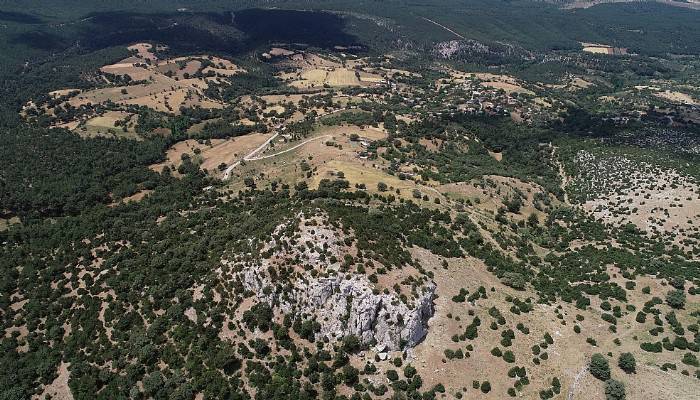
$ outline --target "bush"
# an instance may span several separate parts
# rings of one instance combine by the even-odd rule
[[[415,368],[413,366],[409,365],[404,368],[404,376],[409,379],[413,377],[416,373],[417,372]]]
[[[610,369],[608,361],[602,354],[597,353],[592,355],[590,365],[590,371],[593,376],[603,381],[607,381],[610,377]]]
[[[682,361],[683,363],[691,366],[698,367],[700,366],[700,362],[698,360],[697,356],[691,353],[685,353],[683,358]]]
[[[388,379],[393,382],[399,379],[399,375],[398,375],[397,371],[392,369],[393,370],[388,370],[386,373]]]
[[[553,338],[551,336],[547,331],[544,335],[544,339],[546,343],[551,344],[555,343],[554,342]]]
[[[673,290],[667,293],[666,300],[667,304],[673,308],[677,309],[681,309],[684,307],[686,300],[685,294],[683,290]]]
[[[655,353],[659,353],[663,350],[661,342],[652,343],[646,342],[640,344],[640,348],[645,351]]]
[[[625,400],[625,391],[624,384],[618,381],[612,379],[608,379],[605,384],[605,388],[606,400]]]
[[[509,350],[505,352],[504,351],[503,357],[504,361],[508,362],[506,363],[511,363],[515,362],[515,357],[513,352]]]
[[[481,384],[480,388],[481,392],[486,393],[490,392],[491,391],[491,387],[490,382],[486,381],[485,381]]]
[[[344,337],[342,341],[342,349],[347,353],[354,353],[360,350],[361,346],[360,339],[355,335],[349,335]]]
[[[636,317],[636,321],[639,323],[644,323],[646,320],[646,315],[645,313],[640,311],[640,312],[637,313]]]
[[[632,353],[622,353],[618,360],[618,365],[621,369],[627,373],[631,373],[635,372],[636,368],[636,361]]]
[[[502,283],[517,290],[524,290],[527,283],[526,278],[522,274],[514,272],[506,272],[501,279]]]
[[[345,365],[342,370],[343,379],[345,384],[348,386],[352,386],[358,383],[359,372],[360,371],[350,365]]]

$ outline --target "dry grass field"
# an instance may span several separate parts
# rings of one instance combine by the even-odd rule
[[[74,130],[83,137],[108,136],[121,137],[135,139],[139,138],[134,129],[135,125],[135,119],[133,114],[121,111],[108,111],[101,115],[90,119],[85,122]],[[122,128],[126,125],[126,131]]]
[[[314,89],[326,87],[369,86],[383,82],[384,78],[379,74],[365,70],[365,64],[358,59],[344,60],[330,56],[322,56],[313,53],[299,52],[291,52],[276,48],[275,55],[281,59],[275,62],[279,65],[294,69],[294,72],[281,72],[278,77],[293,87],[300,89]]]
[[[21,223],[21,221],[19,217],[13,216],[14,217],[6,218],[0,218],[0,231],[2,231],[6,230],[12,225]]]
[[[160,172],[165,166],[176,169],[181,164],[183,154],[189,154],[192,159],[201,163],[199,168],[206,169],[208,173],[220,177],[223,172],[218,168],[222,164],[229,165],[241,159],[245,155],[265,142],[272,134],[250,134],[240,137],[225,139],[214,139],[210,140],[211,145],[192,139],[178,142],[169,149],[166,154],[167,161],[150,166],[152,170]]]
[[[69,89],[56,90],[49,94],[54,98],[64,98],[65,102],[59,105],[64,108],[68,106],[78,108],[82,106],[102,104],[110,102],[123,107],[133,105],[147,107],[157,111],[175,115],[179,114],[182,107],[222,108],[224,104],[206,97],[204,90],[208,88],[210,82],[217,82],[247,72],[230,61],[219,57],[204,55],[181,57],[170,59],[158,59],[150,44],[142,43],[128,47],[135,54],[114,64],[103,66],[100,70],[101,76],[98,78],[111,85],[84,91]],[[74,120],[59,122],[55,126],[75,130],[83,136],[112,135],[135,138],[132,125],[127,127],[127,132],[122,132],[121,127],[115,128],[113,123],[122,118],[123,111],[111,111],[101,114],[80,114]],[[49,115],[54,115],[53,109],[49,109],[44,106],[42,111]],[[30,103],[25,106],[23,112],[35,106]],[[128,85],[123,80],[126,75],[131,81]]]
[[[526,291],[517,291],[504,285],[487,270],[483,262],[474,258],[446,259],[447,267],[442,266],[442,258],[420,248],[414,248],[411,253],[428,270],[433,272],[438,289],[435,315],[429,322],[429,333],[424,341],[413,350],[410,358],[427,386],[443,383],[450,398],[460,392],[468,399],[508,399],[506,392],[516,381],[505,374],[512,366],[525,366],[530,383],[519,393],[518,398],[539,399],[539,391],[547,387],[553,377],[557,377],[562,383],[561,394],[554,399],[604,399],[604,384],[584,370],[592,353],[612,354],[610,364],[615,378],[624,382],[629,391],[628,398],[641,399],[695,399],[696,378],[675,372],[664,372],[654,365],[664,362],[677,362],[672,354],[652,355],[641,350],[638,343],[649,339],[648,326],[641,326],[634,321],[635,313],[627,313],[618,323],[618,333],[611,335],[601,317],[598,301],[591,310],[583,311],[565,303],[559,308],[536,304],[531,312],[515,315],[508,311],[513,304],[506,300],[508,296],[522,300],[535,295]],[[637,281],[638,288],[631,292],[630,303],[641,309],[644,302],[666,290],[659,281],[652,278]],[[476,300],[475,304],[454,302],[452,298],[463,288],[474,294],[480,286],[486,288],[487,299]],[[617,367],[617,356],[623,352],[632,352],[637,360],[637,374],[626,374]],[[462,334],[475,315],[481,320],[477,339],[457,342],[452,341],[453,335]],[[531,347],[542,342],[545,333],[550,333],[554,343],[540,351],[548,353],[548,359],[541,359],[539,365],[533,364]],[[505,318],[506,323],[495,331],[488,326],[493,320],[488,311],[495,306]],[[494,347],[513,351],[516,361],[510,364],[490,353]],[[516,333],[511,347],[502,347],[500,331],[510,328]],[[474,380],[482,382],[488,379],[493,389],[487,395],[471,386]],[[455,350],[460,348],[470,356],[460,359],[448,359],[443,352],[448,349]],[[634,337],[639,337],[621,348],[612,341],[616,337]],[[651,286],[651,295],[641,294],[641,286]],[[521,323],[530,330],[526,335],[515,327]],[[587,343],[586,337],[598,338],[597,347]],[[693,310],[684,310],[678,317],[686,320]],[[580,326],[581,334],[574,333],[574,325]],[[576,375],[584,371],[576,384]],[[577,320],[576,315],[583,316],[583,321]],[[666,384],[648,384],[662,381]]]
[[[655,95],[663,99],[671,101],[673,103],[678,103],[692,105],[700,105],[700,100],[694,98],[688,94],[676,91],[665,90],[657,93]]]

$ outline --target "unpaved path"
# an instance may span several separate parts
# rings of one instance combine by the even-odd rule
[[[560,159],[558,158],[557,153],[557,147],[553,145],[552,150],[552,159],[558,167],[558,173],[561,179],[561,182],[560,186],[563,192],[564,200],[565,204],[570,204],[569,198],[566,189],[566,187],[570,180],[571,179],[567,176],[562,163]]]
[[[580,381],[588,370],[588,364],[584,364],[577,374],[576,375],[574,379],[574,381],[570,387],[567,396],[567,400],[573,400],[573,398],[578,388],[578,386]]]
[[[301,143],[289,148],[276,153],[257,157],[254,155],[265,149],[264,148],[274,139],[279,135],[276,132],[273,136],[260,146],[247,155],[243,157],[242,161],[254,161],[272,158],[280,155],[294,150],[308,143],[319,139],[326,138],[331,138],[333,135],[324,135],[308,139]],[[231,173],[233,169],[240,165],[241,161],[237,161],[226,169],[224,173],[223,179],[225,180],[229,178]]]
[[[249,157],[253,156],[257,153],[265,148],[273,140],[279,135],[279,133],[275,133],[266,141],[242,159],[245,160]],[[240,165],[241,161],[237,161],[232,164],[224,170],[223,179],[225,180],[229,179],[231,173],[233,169]]]
[[[277,153],[258,157],[254,156],[264,150],[273,140],[279,136],[279,130],[283,127],[278,125],[275,129],[278,131],[262,144],[242,158],[242,160],[236,161],[225,169],[223,175],[223,180],[228,180],[230,177],[233,170],[240,165],[241,161],[255,161],[274,157],[296,149],[312,141],[326,137],[331,137],[331,135],[325,135],[312,138],[307,140],[288,149],[286,149]],[[349,110],[346,108],[336,110],[316,116],[319,117],[331,115],[336,113]]]
[[[422,19],[427,21],[437,26],[438,26],[451,33],[462,39],[466,40],[466,38],[462,35],[447,27],[435,21],[425,17],[421,17]]]
[[[319,139],[326,138],[331,138],[333,135],[324,135],[312,138],[311,138],[290,148],[281,151],[276,153],[257,157],[254,157],[249,154],[248,156],[244,157],[244,161],[253,161],[266,159],[274,157],[294,150],[308,143]]]

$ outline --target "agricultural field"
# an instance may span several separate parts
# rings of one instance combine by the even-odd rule
[[[274,62],[284,67],[286,71],[278,76],[292,87],[299,89],[316,89],[330,87],[347,87],[358,86],[363,87],[375,85],[382,82],[383,78],[379,75],[363,70],[363,63],[352,60],[346,60],[341,54],[341,58],[329,58],[304,52],[294,52],[277,48],[267,53]]]

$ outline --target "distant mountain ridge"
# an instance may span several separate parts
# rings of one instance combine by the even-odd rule
[[[588,8],[596,5],[616,3],[647,3],[652,2],[690,9],[700,10],[700,1],[696,0],[678,0],[680,1],[672,0],[547,0],[547,2],[560,5],[564,8],[572,9],[575,8]]]

